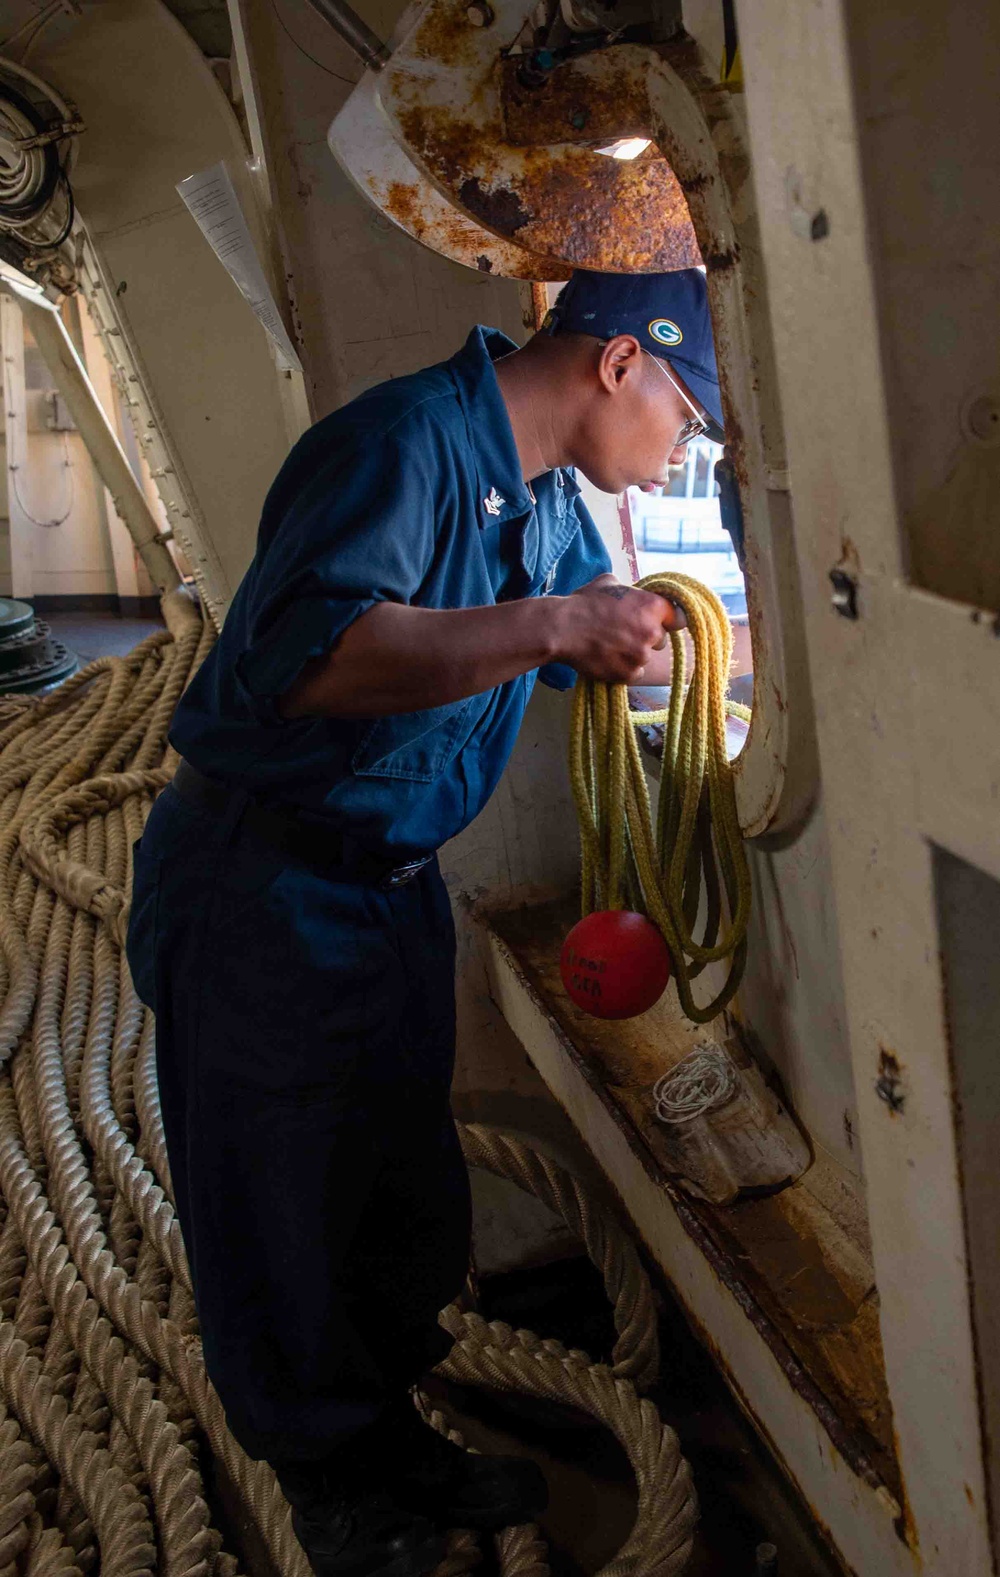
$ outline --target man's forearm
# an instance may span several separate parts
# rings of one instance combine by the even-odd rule
[[[286,719],[310,715],[371,717],[410,712],[446,704],[486,690],[548,662],[557,654],[558,597],[458,610],[436,610],[384,602],[368,610],[346,630],[331,653],[308,662],[280,705]]]
[[[352,718],[385,716],[441,706],[493,688],[552,661],[563,661],[583,674],[606,682],[639,683],[652,657],[666,641],[665,630],[680,628],[683,612],[656,594],[621,585],[606,573],[570,595],[533,598],[470,609],[438,610],[386,602],[375,605],[351,624],[328,654],[308,662],[279,705],[286,719],[312,715]]]

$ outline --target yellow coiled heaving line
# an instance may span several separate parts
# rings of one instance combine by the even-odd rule
[[[695,655],[690,684],[686,685],[686,655],[682,635],[672,632],[673,678],[669,707],[657,712],[630,712],[626,687],[582,680],[576,687],[571,730],[570,770],[580,825],[582,853],[582,913],[628,907],[645,914],[659,927],[669,948],[681,1007],[690,1021],[706,1024],[734,997],[744,970],[751,899],[751,882],[736,809],[732,772],[726,749],[726,712],[750,716],[726,698],[733,644],[732,625],[718,597],[701,583],[680,573],[658,573],[638,581],[639,587],[669,599],[683,607]],[[664,724],[662,773],[655,828],[635,727]],[[694,1002],[690,984],[707,964],[729,957],[728,977],[716,996],[703,1008]],[[694,937],[704,879],[705,923],[701,942]],[[723,889],[730,919],[720,940]]]

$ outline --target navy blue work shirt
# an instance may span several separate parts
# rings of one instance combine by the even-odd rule
[[[533,672],[449,705],[373,719],[281,718],[276,707],[308,659],[327,652],[353,620],[380,600],[453,610],[551,593],[566,595],[611,568],[609,556],[570,470],[550,471],[526,486],[492,361],[518,348],[501,332],[477,326],[458,355],[436,366],[377,386],[313,426],[293,448],[265,500],[254,559],[235,595],[219,639],[179,703],[170,737],[177,750],[204,774],[248,787],[256,796],[324,815],[374,854],[405,857],[430,852],[465,827],[485,805],[507,763],[537,673]],[[556,688],[570,688],[576,675],[563,665],[550,665],[537,675]]]

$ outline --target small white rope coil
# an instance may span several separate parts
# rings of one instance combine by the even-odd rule
[[[726,1052],[714,1042],[706,1041],[698,1045],[673,1068],[658,1080],[652,1090],[656,1117],[662,1122],[673,1125],[685,1124],[728,1103],[737,1092],[739,1081],[737,1070]]]

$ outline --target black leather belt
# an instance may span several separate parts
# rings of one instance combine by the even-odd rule
[[[237,819],[239,827],[264,844],[315,870],[340,868],[356,879],[389,891],[409,883],[434,856],[428,855],[400,864],[391,864],[361,850],[356,843],[333,828],[305,818],[289,807],[267,806],[248,798]],[[240,791],[222,781],[208,777],[182,759],[172,780],[172,787],[184,800],[219,818],[232,809],[234,798]]]

